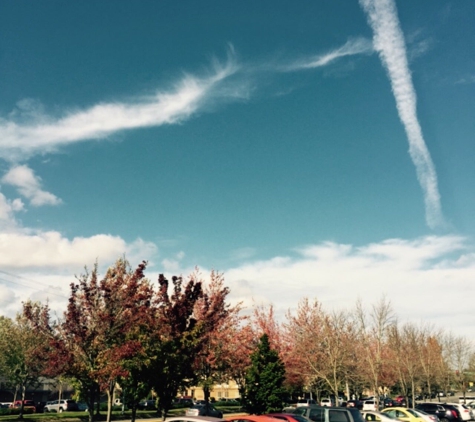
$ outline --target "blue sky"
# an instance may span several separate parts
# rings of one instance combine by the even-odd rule
[[[323,1],[244,1],[42,2],[1,2],[0,11],[0,310],[12,316],[25,298],[47,300],[60,311],[74,275],[97,260],[104,267],[125,253],[132,265],[147,258],[151,279],[158,273],[187,275],[198,265],[205,276],[211,268],[223,272],[235,299],[252,303],[273,303],[281,315],[305,297],[317,298],[329,308],[351,308],[359,297],[369,306],[386,294],[402,321],[427,322],[470,336],[475,319],[468,296],[474,292],[475,260],[474,180],[475,8],[474,0],[405,2],[385,0]],[[441,308],[426,305],[442,298],[453,305]]]

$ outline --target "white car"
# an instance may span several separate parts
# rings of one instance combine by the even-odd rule
[[[471,409],[467,406],[463,404],[455,403],[447,403],[457,408],[458,409],[460,414],[463,421],[468,421],[474,419],[474,416]]]
[[[296,402],[296,407],[299,407],[313,405],[317,405],[317,403],[315,400],[311,399],[299,399],[297,403]]]
[[[334,402],[333,401],[331,398],[322,398],[320,402],[320,406],[325,406],[330,407],[334,406]]]
[[[378,407],[377,403],[374,399],[370,399],[363,402],[363,406],[362,410],[365,411],[371,411],[375,412],[378,411]]]

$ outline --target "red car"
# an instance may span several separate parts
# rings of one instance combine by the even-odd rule
[[[271,413],[273,414],[268,414],[264,416],[268,416],[288,422],[308,422],[308,419],[300,415],[293,414],[289,413]]]
[[[393,400],[399,404],[397,405],[403,406],[403,408],[406,404],[406,397],[402,395],[399,395]]]
[[[36,407],[35,403],[31,400],[24,400],[23,403],[23,408],[24,410],[28,410],[31,413],[35,413],[36,411]],[[17,400],[9,407],[16,408],[20,408],[22,403],[22,401],[21,400]]]

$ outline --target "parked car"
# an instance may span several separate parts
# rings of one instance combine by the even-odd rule
[[[335,406],[335,403],[333,399],[329,398],[322,398],[320,402],[320,405],[323,406],[331,407]]]
[[[185,397],[187,398],[179,398],[175,399],[174,404],[177,407],[189,407],[194,405],[195,404],[192,398],[191,398]]]
[[[152,399],[153,400],[146,400],[139,402],[138,407],[139,410],[156,410],[156,401]]]
[[[371,400],[366,400],[363,402],[363,406],[362,410],[365,411],[379,411],[377,402],[373,399],[369,399]]]
[[[190,407],[186,412],[186,416],[208,416],[218,418],[223,418],[223,413],[219,410],[215,408],[212,404],[208,403],[209,404],[197,404]]]
[[[295,409],[294,413],[302,416],[315,422],[364,422],[364,421],[359,410],[355,407],[351,408],[334,407],[324,406],[303,406]]]
[[[426,402],[428,403],[420,403],[415,406],[415,410],[420,410],[425,412],[431,415],[437,416],[441,422],[449,422],[454,419],[454,415],[440,404],[436,403]]]
[[[410,409],[414,412],[420,416],[418,417],[420,417],[426,421],[424,422],[440,422],[438,416],[431,414],[429,414],[422,410],[418,409]]]
[[[355,408],[362,411],[364,402],[356,399],[353,400],[351,400],[347,401],[346,406],[346,407],[351,408]]]
[[[387,422],[394,422],[394,419],[391,418],[387,415],[383,413],[375,411],[362,411],[362,416],[365,421]]]
[[[84,402],[77,402],[79,412],[80,411],[88,411],[88,404]]]
[[[239,415],[241,416],[236,416],[228,418],[226,418],[225,422],[276,422],[276,418],[271,417],[267,415]],[[212,418],[216,421],[219,421],[219,419],[216,419]]]
[[[399,406],[398,402],[390,398],[384,398],[384,401],[383,399],[382,404],[384,408],[389,407],[395,407]]]
[[[465,405],[471,409],[474,416],[475,416],[475,400],[472,400],[472,401],[465,403],[467,404]]]
[[[392,408],[386,408],[381,411],[388,416],[393,419],[397,419],[404,422],[427,422],[411,409],[400,407],[396,407]]]
[[[173,417],[167,418],[167,422],[226,422],[222,419],[214,418],[215,417],[194,416],[179,416],[177,417]]]
[[[450,404],[444,403],[439,403],[440,405],[446,409],[446,416],[449,421],[457,422],[461,422],[463,421],[462,417],[458,408]]]
[[[446,403],[453,406],[458,409],[459,412],[463,421],[468,421],[474,419],[474,416],[472,412],[471,408],[470,408],[464,404],[454,403]]]
[[[299,399],[296,404],[296,408],[297,407],[312,405],[317,405],[317,402],[313,399]]]
[[[407,402],[406,397],[402,395],[399,395],[395,397],[394,400],[398,405],[399,406],[403,407],[407,406]]]
[[[51,401],[47,402],[43,409],[44,413],[53,412],[61,413],[65,411],[79,411],[78,406],[76,401],[75,400],[67,399],[61,399],[63,400],[59,400]]]
[[[288,422],[308,422],[308,419],[300,415],[291,413],[271,413],[273,414],[268,414],[264,416],[268,416]]]
[[[36,407],[34,401],[30,400],[23,400],[23,408],[26,414],[26,412],[31,413],[35,413],[36,411]],[[22,405],[22,400],[15,400],[10,406],[10,407],[15,408],[20,408]]]

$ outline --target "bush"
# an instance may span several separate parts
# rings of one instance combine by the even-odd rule
[[[20,413],[20,408],[18,407],[13,407],[15,408],[1,409],[0,410],[6,410],[8,411],[7,416],[8,414],[13,415],[19,415]],[[24,414],[32,414],[36,412],[36,409],[27,407],[29,408],[24,408],[23,413]]]

